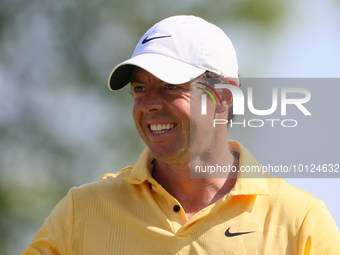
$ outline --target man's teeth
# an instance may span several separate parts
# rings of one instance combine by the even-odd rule
[[[150,125],[150,130],[151,128],[152,133],[156,134],[160,134],[168,131],[172,129],[177,125],[175,124],[159,124],[157,125]]]

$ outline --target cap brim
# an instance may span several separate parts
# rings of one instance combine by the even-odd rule
[[[192,79],[197,77],[204,73],[206,70],[199,68],[193,66],[173,58],[168,57],[163,55],[151,53],[143,53],[145,54],[138,55],[128,60],[123,62],[115,67],[111,73],[109,78],[108,85],[111,90],[118,90],[120,89],[129,83],[134,66],[137,66],[147,71],[159,79],[165,82],[172,84],[179,84],[183,83],[188,82]]]

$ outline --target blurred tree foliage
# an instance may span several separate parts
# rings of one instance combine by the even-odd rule
[[[107,88],[107,78],[112,68],[131,55],[136,43],[146,30],[156,22],[166,17],[181,14],[193,14],[218,25],[226,23],[251,22],[264,32],[275,27],[285,14],[286,8],[283,1],[259,0],[201,0],[197,1],[163,0],[158,1],[148,0],[111,0],[72,0],[62,1],[40,0],[0,0],[0,217],[0,254],[19,254],[27,246],[54,206],[72,186],[96,180],[106,172],[116,172],[126,165],[134,163],[144,147],[135,129],[131,116],[131,98],[126,89],[112,94]]]

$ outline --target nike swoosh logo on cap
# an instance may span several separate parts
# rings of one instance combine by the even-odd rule
[[[148,35],[142,42],[142,44],[144,44],[152,40],[158,39],[162,38],[171,37],[171,35],[166,35],[168,36],[161,36],[150,38],[148,38]]]
[[[244,232],[230,233],[230,227],[226,230],[225,235],[225,236],[230,237],[232,237],[242,235],[256,232],[257,231]]]

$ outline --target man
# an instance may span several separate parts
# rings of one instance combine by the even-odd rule
[[[114,68],[109,79],[109,87],[116,91],[130,82],[134,100],[133,117],[138,131],[147,147],[133,167],[126,167],[118,173],[105,175],[99,181],[71,189],[65,198],[58,203],[24,254],[340,254],[340,242],[339,231],[323,202],[277,178],[248,178],[240,171],[230,171],[222,178],[190,178],[190,173],[195,171],[194,167],[214,165],[227,166],[237,170],[246,165],[259,165],[258,161],[240,143],[228,141],[228,129],[226,125],[215,126],[207,125],[215,118],[230,119],[233,100],[230,90],[215,91],[209,78],[217,78],[222,83],[238,86],[238,66],[234,47],[222,30],[200,18],[192,16],[174,16],[161,21],[148,30],[138,43],[132,57]],[[206,101],[207,114],[201,114],[202,95],[208,92],[214,94],[219,103],[215,103],[212,98]]]

